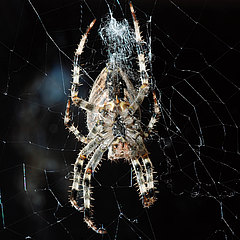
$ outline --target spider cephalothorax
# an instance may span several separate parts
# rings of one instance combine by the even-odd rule
[[[153,166],[148,156],[148,152],[144,144],[144,140],[152,130],[156,122],[160,112],[155,94],[153,91],[154,107],[154,114],[151,118],[147,127],[146,131],[142,131],[140,115],[140,106],[149,92],[150,84],[146,68],[144,52],[142,48],[143,42],[140,33],[138,22],[136,18],[132,4],[130,2],[130,7],[134,23],[135,35],[130,35],[131,44],[135,45],[137,51],[141,85],[139,89],[135,89],[126,70],[123,65],[124,60],[118,59],[118,54],[114,54],[115,61],[112,57],[94,82],[88,101],[86,101],[78,97],[78,93],[79,81],[81,69],[79,65],[79,57],[82,53],[89,31],[94,26],[95,19],[90,25],[81,40],[75,53],[73,73],[73,80],[71,90],[71,100],[68,100],[64,121],[66,126],[76,137],[80,141],[87,144],[80,152],[74,165],[74,174],[72,188],[70,198],[71,203],[77,210],[84,211],[84,219],[88,226],[98,233],[102,234],[107,233],[105,229],[97,227],[93,219],[90,202],[91,198],[91,176],[102,159],[103,154],[108,150],[108,160],[116,161],[122,157],[132,164],[136,176],[140,197],[144,207],[148,207],[153,204],[156,199],[154,191]],[[70,114],[70,108],[71,102],[76,106],[87,111],[87,124],[89,132],[87,137],[82,136],[78,129],[73,125]]]

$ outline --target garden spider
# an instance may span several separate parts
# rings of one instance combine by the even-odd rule
[[[136,47],[138,56],[141,86],[138,90],[135,90],[133,85],[129,78],[128,74],[120,67],[112,64],[108,62],[95,81],[92,88],[88,101],[86,101],[78,97],[78,91],[81,68],[79,65],[79,57],[82,53],[88,34],[95,22],[94,19],[82,37],[77,49],[75,53],[73,69],[73,80],[71,88],[71,99],[68,100],[64,119],[65,126],[74,134],[78,141],[86,144],[79,154],[74,165],[74,172],[73,183],[71,188],[70,203],[78,210],[84,212],[84,219],[88,226],[98,233],[102,234],[107,233],[105,229],[97,226],[94,220],[90,203],[91,197],[91,176],[102,159],[104,152],[108,150],[108,159],[115,161],[123,158],[132,164],[135,173],[140,196],[144,207],[149,207],[156,201],[153,173],[153,166],[148,156],[148,152],[144,144],[144,140],[152,130],[158,118],[160,112],[155,93],[153,91],[154,107],[154,113],[149,122],[146,133],[142,130],[140,119],[140,106],[145,98],[149,93],[150,84],[146,68],[144,52],[142,46],[144,42],[141,37],[139,26],[132,4],[130,2],[130,8],[134,23],[135,35],[132,40]],[[89,132],[87,137],[81,135],[78,129],[73,124],[70,114],[70,108],[71,102],[76,106],[87,111],[87,124]],[[125,87],[120,87],[118,82],[120,77]],[[141,158],[143,164],[140,163],[139,158]]]

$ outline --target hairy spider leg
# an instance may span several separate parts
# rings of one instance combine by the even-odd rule
[[[71,98],[74,104],[75,105],[79,107],[88,111],[94,111],[95,109],[95,105],[90,103],[87,101],[83,100],[83,99],[78,97],[78,88],[80,85],[79,81],[80,75],[80,71],[81,69],[79,63],[78,65],[80,55],[82,54],[85,43],[89,32],[93,26],[96,20],[97,19],[94,19],[89,26],[86,32],[82,37],[77,49],[76,50],[74,58],[73,73],[73,80],[71,90]]]
[[[82,149],[78,155],[78,156],[74,165],[74,174],[73,179],[72,188],[70,196],[70,201],[73,207],[74,206],[77,210],[82,211],[83,209],[82,203],[83,199],[82,178],[82,171],[84,163],[87,159],[88,155],[92,153],[101,143],[102,139],[101,137],[97,136],[96,138],[92,140]]]
[[[78,63],[78,59],[81,54],[82,54],[85,43],[89,32],[93,26],[96,20],[97,19],[94,19],[89,26],[86,32],[82,37],[77,49],[75,53],[74,60],[73,76],[73,80],[71,90],[71,98],[74,104],[79,107],[88,111],[92,111],[95,109],[95,105],[91,104],[88,102],[78,97],[78,88],[80,84],[79,82],[80,72],[80,67]],[[88,142],[87,138],[82,135],[79,131],[77,127],[75,127],[71,119],[70,112],[70,100],[68,100],[65,113],[64,122],[65,126],[69,129],[69,131],[73,133],[78,140],[86,144]]]
[[[147,192],[144,176],[143,172],[142,167],[138,159],[134,159],[132,160],[131,161],[132,165],[136,176],[137,184],[139,192],[140,197],[142,201],[144,208],[145,206],[145,197],[147,193]]]
[[[136,18],[135,12],[132,4],[130,1],[130,8],[132,15],[133,19],[136,38],[139,64],[140,72],[140,77],[142,84],[138,92],[138,94],[135,100],[131,105],[129,108],[133,114],[141,104],[146,96],[148,95],[149,91],[149,86],[148,75],[146,69],[145,58],[144,53],[142,47],[142,42],[139,24]],[[148,132],[151,132],[153,130],[154,126],[158,120],[158,119],[160,115],[160,111],[155,92],[153,90],[154,109],[154,113],[150,120],[147,129],[148,127]]]
[[[85,168],[85,172],[83,178],[83,189],[84,209],[84,219],[88,226],[93,229],[96,233],[103,234],[107,233],[107,232],[104,228],[98,227],[94,221],[91,206],[91,178],[92,173],[93,173],[100,162],[104,153],[112,142],[114,138],[109,138],[111,139],[107,139],[97,148],[92,157],[88,163]]]
[[[153,166],[150,159],[149,158],[147,153],[142,156],[142,160],[144,165],[146,181],[147,192],[145,196],[144,197],[144,203],[145,207],[149,207],[156,201],[155,192],[154,182],[153,173]]]
[[[149,122],[147,127],[148,133],[145,134],[148,136],[148,134],[152,132],[155,126],[155,125],[158,121],[160,116],[160,110],[157,100],[155,91],[153,91],[154,108],[154,112]]]
[[[143,101],[146,95],[147,96],[149,92],[149,79],[146,68],[144,51],[143,50],[142,46],[143,42],[141,36],[139,24],[137,19],[135,13],[132,3],[130,1],[130,8],[133,19],[134,27],[135,31],[136,43],[138,58],[139,67],[140,73],[140,79],[142,84],[140,88],[139,89],[137,96],[133,103],[130,105],[129,109],[132,114],[136,111]]]
[[[64,122],[65,125],[71,133],[73,133],[77,139],[79,141],[86,144],[87,142],[88,144],[88,141],[86,137],[79,132],[78,128],[74,126],[73,122],[70,115],[70,100],[68,100],[65,113]]]
[[[149,207],[156,201],[155,192],[153,173],[153,166],[150,159],[149,159],[147,150],[144,144],[143,139],[140,135],[139,135],[135,137],[135,140],[142,151],[140,153],[144,168],[144,170],[142,170],[142,166],[139,171],[143,172],[143,178],[140,173],[136,175],[137,181],[138,187],[139,185],[140,194],[142,201],[143,206],[145,207]],[[141,166],[139,162],[138,160],[138,164]],[[140,187],[141,185],[142,189]],[[135,171],[136,172],[137,168]]]

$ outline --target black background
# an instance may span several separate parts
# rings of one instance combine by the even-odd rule
[[[131,176],[130,167],[126,162],[115,163],[105,162],[94,178],[94,208],[97,221],[104,224],[110,234],[101,237],[89,230],[83,220],[83,214],[75,211],[68,202],[69,173],[80,147],[64,128],[62,120],[71,79],[71,73],[73,54],[81,34],[92,19],[97,17],[96,27],[91,32],[85,52],[84,67],[94,80],[105,63],[100,40],[96,37],[101,18],[106,16],[108,12],[105,1],[31,1],[43,24],[28,1],[12,1],[2,1],[0,6],[1,16],[0,58],[1,74],[0,86],[1,122],[0,138],[1,178],[1,200],[4,211],[5,229],[2,220],[0,233],[1,239],[87,239],[193,239],[197,240],[204,239],[239,239],[239,220],[234,219],[239,214],[239,173],[232,169],[239,169],[238,164],[239,158],[238,152],[239,101],[240,47],[239,43],[240,5],[237,1],[166,1],[133,1],[144,37],[151,33],[153,58],[152,73],[158,89],[163,92],[163,104],[167,105],[172,98],[176,110],[191,116],[193,108],[189,111],[186,101],[180,101],[172,95],[174,85],[197,108],[199,119],[216,125],[216,118],[210,115],[208,106],[200,106],[196,91],[189,90],[183,79],[188,79],[197,91],[207,98],[222,120],[219,129],[226,125],[226,135],[217,134],[218,128],[211,132],[209,127],[203,134],[207,145],[214,148],[202,148],[203,156],[211,156],[215,161],[206,166],[216,182],[220,174],[234,191],[218,186],[219,192],[209,186],[209,196],[206,191],[199,197],[193,197],[196,180],[190,180],[197,174],[188,170],[188,163],[193,166],[192,156],[185,153],[177,139],[171,140],[165,131],[164,122],[160,120],[158,130],[161,141],[156,137],[146,143],[157,174],[159,195],[155,206],[147,210],[143,209],[134,188],[129,187]],[[235,192],[235,198],[227,198],[222,201],[233,212],[224,211],[226,219],[235,233],[235,236],[221,218],[221,211],[218,197],[225,194],[229,196],[230,192]],[[190,125],[184,129],[184,134],[190,143],[195,145]],[[114,10],[114,16],[119,19],[123,17],[117,3],[108,2]],[[127,19],[131,20],[127,1],[119,1]],[[215,106],[216,96],[206,87],[205,80],[224,102]],[[90,81],[87,77],[81,95],[87,97]],[[172,154],[173,146],[185,156],[177,160],[176,155]],[[173,117],[178,126],[186,126],[176,113]],[[173,157],[171,162],[173,166],[170,171],[165,154]],[[85,115],[78,115],[79,125],[84,126]],[[223,168],[218,164],[218,160],[228,164],[231,168]],[[147,111],[143,111],[143,122],[151,115]],[[200,177],[204,178],[205,171],[198,166]],[[146,23],[152,15],[151,31]],[[26,192],[24,188],[24,168],[26,172]],[[191,69],[189,73],[178,69]],[[145,102],[147,108],[151,100]],[[86,134],[86,128],[81,131]],[[53,39],[57,47],[49,37]]]

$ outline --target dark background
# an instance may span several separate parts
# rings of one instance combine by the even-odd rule
[[[78,152],[81,147],[63,126],[63,117],[70,84],[73,54],[82,33],[93,18],[97,18],[97,22],[89,37],[83,60],[84,68],[94,80],[104,66],[106,57],[97,33],[101,18],[106,17],[108,11],[105,1],[36,1],[31,1],[39,16],[28,1],[1,1],[0,69],[1,73],[0,88],[1,119],[0,138],[0,181],[2,218],[0,222],[0,239],[161,239],[165,240],[182,239],[239,239],[239,159],[239,79],[240,47],[239,43],[240,5],[238,1],[192,1],[188,0],[162,1],[132,1],[144,35],[146,39],[151,35],[153,56],[152,73],[160,102],[165,110],[157,127],[158,135],[154,135],[146,144],[157,173],[159,195],[155,206],[147,210],[143,210],[135,189],[131,185],[131,173],[129,165],[125,162],[116,163],[104,162],[98,173],[94,175],[94,208],[97,221],[104,224],[110,234],[101,237],[89,230],[83,220],[83,214],[75,211],[68,202],[68,196],[72,167]],[[81,127],[82,132],[86,134],[85,114],[75,111],[75,119]],[[143,109],[143,122],[151,117],[151,98],[145,101]],[[82,97],[87,97],[92,81],[85,76],[83,80],[84,85],[80,93]],[[118,20],[123,17],[117,1],[108,1],[115,15]],[[125,18],[131,23],[128,1],[119,1]],[[201,157],[203,162],[199,162],[186,142],[196,149],[201,149]],[[200,134],[197,121],[199,119],[205,144],[198,148]],[[180,134],[168,119],[167,110],[171,112],[171,118],[181,130]],[[186,99],[180,98],[176,91],[181,93]],[[149,16],[152,16],[152,23],[148,25]]]

